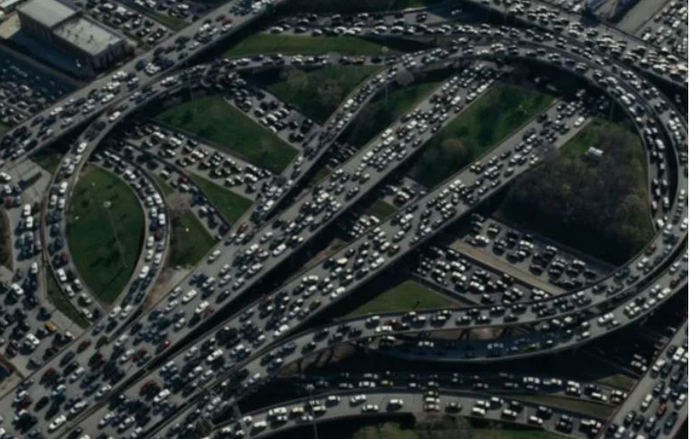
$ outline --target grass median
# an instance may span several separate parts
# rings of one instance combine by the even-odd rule
[[[223,53],[223,57],[235,57],[277,53],[286,54],[317,55],[331,53],[336,53],[349,56],[369,56],[386,55],[398,53],[397,49],[386,44],[350,36],[316,36],[257,33],[249,36],[235,44]]]
[[[357,308],[348,315],[349,317],[388,312],[444,308],[452,307],[457,304],[436,292],[412,280],[408,280],[380,294],[373,299]]]
[[[182,194],[176,192],[162,176],[156,174],[152,175],[163,194],[170,212],[170,220],[171,228],[169,253],[166,264],[171,267],[187,267],[196,265],[210,250],[216,242],[214,238],[190,209]]]
[[[367,206],[364,207],[364,213],[375,216],[381,221],[383,221],[387,219],[391,216],[397,211],[396,207],[383,200],[379,199],[375,199],[374,201]]]
[[[184,28],[189,24],[184,20],[180,18],[169,15],[164,13],[156,12],[149,12],[146,14],[156,21],[162,24],[171,30],[178,31]]]
[[[424,148],[419,158],[411,168],[409,174],[412,178],[430,188],[435,186],[505,139],[513,132],[548,107],[553,100],[552,96],[547,95],[530,88],[504,83],[496,83],[434,136]]]
[[[172,227],[168,265],[172,267],[181,266],[194,266],[208,253],[215,243],[215,239],[211,236],[200,222],[191,211],[187,210],[181,212],[173,213],[171,223]]]
[[[326,13],[360,13],[366,11],[374,12],[381,11],[396,11],[401,9],[430,7],[440,4],[444,0],[357,0],[344,2],[341,0],[322,0],[318,1],[308,0],[296,0],[290,3],[290,11]]]
[[[72,259],[85,283],[98,298],[107,303],[112,303],[126,285],[136,266],[141,251],[145,224],[144,214],[135,194],[127,184],[110,172],[96,167],[86,167],[73,192],[68,215],[67,232]]]
[[[252,203],[252,201],[234,193],[204,178],[194,175],[189,175],[193,182],[198,185],[211,204],[217,208],[220,213],[226,220],[231,225],[248,210]]]
[[[303,70],[295,68],[281,69],[279,75],[273,70],[256,75],[252,78],[263,86],[269,92],[285,102],[294,105],[304,114],[319,123],[325,122],[349,93],[368,77],[380,70],[381,66],[348,65],[350,66],[330,66],[312,70]]]
[[[607,419],[615,409],[615,407],[584,400],[559,396],[543,394],[537,395],[525,395],[510,393],[505,395],[508,398],[521,400],[533,403],[546,405],[554,408],[558,408],[590,416],[600,419]]]
[[[155,119],[173,127],[193,134],[205,139],[216,145],[219,149],[241,156],[256,165],[277,173],[281,172],[291,161],[297,152],[294,148],[229,104],[219,95],[210,95],[187,101],[166,110],[155,116]]]
[[[50,173],[54,173],[57,169],[64,154],[64,152],[58,150],[51,146],[48,146],[38,151],[31,156],[30,159],[44,169]]]

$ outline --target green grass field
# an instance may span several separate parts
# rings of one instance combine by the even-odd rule
[[[135,194],[128,185],[108,171],[94,167],[88,167],[81,176],[75,188],[70,205],[67,228],[70,251],[74,262],[86,284],[103,302],[112,303],[125,286],[137,263],[142,245],[145,223],[143,213]]]
[[[385,201],[379,199],[375,199],[374,201],[364,208],[365,213],[376,216],[379,220],[383,221],[392,215],[397,211],[396,207],[390,204]]]
[[[320,168],[315,172],[313,174],[307,182],[305,183],[307,187],[313,187],[320,183],[330,175],[330,170],[324,166]]]
[[[51,268],[46,268],[46,291],[48,299],[55,307],[58,310],[73,322],[82,328],[87,328],[89,324],[85,317],[75,309],[69,300],[65,297]]]
[[[562,147],[559,155],[545,162],[538,168],[519,178],[510,189],[496,212],[497,217],[525,227],[613,264],[623,263],[643,248],[655,233],[649,214],[645,150],[639,137],[623,125],[595,119],[567,144]],[[585,152],[591,146],[595,146],[605,152],[597,164],[585,159]]]
[[[173,267],[178,266],[193,266],[197,264],[215,244],[214,238],[209,234],[201,223],[191,211],[185,210],[183,213],[177,213],[172,215],[171,223],[172,227],[168,265]]]
[[[219,211],[222,216],[232,225],[251,205],[252,201],[227,190],[220,186],[204,178],[194,175],[190,175],[191,179],[197,184],[208,199]]]
[[[562,439],[563,436],[543,431],[506,424],[493,423],[488,426],[472,427],[468,421],[462,418],[453,419],[449,418],[442,419],[438,418],[418,422],[415,426],[402,425],[392,421],[387,422],[371,423],[358,428],[342,423],[328,427],[324,426],[329,438],[340,439]]]
[[[188,208],[183,210],[179,209],[172,209],[171,214],[171,228],[170,247],[168,256],[167,265],[172,267],[181,266],[195,266],[213,246],[216,241],[209,233],[197,217]],[[166,198],[170,197],[175,191],[161,176],[153,173],[153,177]]]
[[[553,97],[531,89],[503,83],[497,83],[446,126],[424,146],[420,157],[410,170],[409,175],[416,180],[430,188],[435,186],[480,156],[491,147],[499,143],[547,107],[553,101]]]
[[[145,13],[154,20],[162,24],[170,29],[174,31],[178,31],[182,29],[188,25],[188,24],[185,20],[162,13],[149,11],[150,12]]]
[[[266,90],[285,102],[292,104],[307,116],[320,123],[324,123],[343,100],[357,85],[380,69],[380,66],[353,66],[331,66],[308,71],[291,68],[282,70],[278,75],[275,71],[269,71],[256,75],[252,78],[261,84]]]
[[[629,390],[635,385],[636,381],[635,379],[623,374],[618,373],[612,375],[601,378],[596,381],[600,384],[609,386],[621,389]]]
[[[347,36],[324,36],[320,37],[303,35],[286,35],[258,33],[249,36],[235,44],[223,53],[223,57],[237,57],[261,54],[269,54],[273,53],[315,55],[319,54],[336,53],[351,56],[371,56],[393,54],[398,52],[395,48],[379,43],[360,38]]]
[[[419,102],[433,92],[442,82],[439,78],[431,77],[431,78],[400,88],[395,88],[386,93],[380,94],[364,107],[352,124],[345,136],[346,142],[355,145],[364,145],[393,122],[409,111]]]
[[[51,146],[48,146],[33,154],[30,159],[47,171],[53,174],[57,169],[64,154],[64,152],[57,150]]]
[[[153,178],[164,196],[168,196],[172,194],[174,190],[164,178],[157,174],[153,173],[151,174]]]
[[[230,105],[219,95],[203,97],[182,103],[166,110],[155,116],[155,119],[171,126],[197,135],[208,140],[222,149],[245,158],[256,165],[278,173],[286,167],[297,153],[295,149]]]
[[[455,303],[432,290],[412,280],[408,280],[382,293],[353,311],[348,316],[357,316],[374,313],[428,309],[452,307]]]
[[[291,11],[311,11],[319,13],[332,13],[336,12],[343,13],[355,13],[367,11],[395,11],[400,9],[415,8],[430,6],[440,3],[442,0],[358,0],[347,2],[336,0],[322,0],[315,2],[312,0],[297,0],[290,4]]]
[[[550,406],[555,408],[559,408],[595,417],[601,419],[607,419],[615,409],[614,407],[596,403],[563,397],[543,394],[536,395],[524,395],[511,393],[505,395],[511,398]]]

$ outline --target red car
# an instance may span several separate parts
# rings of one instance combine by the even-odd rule
[[[82,341],[78,346],[77,348],[77,352],[81,352],[88,348],[91,344],[91,341],[87,339],[87,340]]]

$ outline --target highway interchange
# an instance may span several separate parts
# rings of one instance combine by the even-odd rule
[[[447,32],[449,40],[435,48],[386,60],[366,60],[384,68],[355,89],[323,126],[313,128],[305,139],[300,153],[281,175],[269,176],[256,189],[255,204],[196,269],[148,311],[141,306],[160,265],[138,279],[147,263],[144,252],[117,309],[102,310],[98,303],[68,292],[82,284],[75,266],[68,266],[73,277],[59,285],[93,325],[37,367],[29,379],[0,399],[6,418],[3,428],[10,434],[62,438],[77,430],[92,437],[191,437],[198,414],[213,424],[217,437],[263,436],[300,423],[401,410],[419,413],[427,411],[424,392],[388,390],[367,392],[367,404],[352,404],[349,397],[360,392],[333,392],[334,398],[324,400],[326,416],[316,416],[310,402],[304,415],[295,415],[305,400],[281,402],[292,420],[274,418],[267,408],[251,413],[252,419],[236,419],[232,402],[273,379],[282,366],[346,341],[401,358],[463,363],[506,361],[571,349],[641,320],[686,286],[687,267],[687,131],[685,119],[650,81],[623,66],[630,61],[623,55],[619,64],[602,62],[584,34],[541,6],[531,13],[518,4],[503,2],[513,14],[542,17],[536,29],[464,25]],[[393,216],[361,234],[341,250],[230,314],[221,312],[292,257],[414,155],[447,122],[505,73],[484,63],[495,61],[508,62],[528,60],[569,70],[620,104],[634,123],[651,154],[648,158],[648,178],[670,180],[663,192],[650,197],[668,205],[649,212],[658,228],[653,244],[618,270],[586,287],[561,295],[502,305],[479,305],[469,308],[367,316],[304,329],[307,321],[345,298],[414,251],[520,175],[550,155],[588,124],[590,95],[556,104],[447,181],[399,209]],[[206,16],[156,47],[173,47],[171,57],[156,49],[125,65],[119,73],[95,81],[10,131],[0,141],[9,175],[32,153],[85,125],[47,187],[40,214],[47,265],[61,280],[65,262],[54,256],[57,240],[66,243],[66,210],[82,168],[110,132],[131,114],[189,86],[242,90],[240,74],[293,63],[317,68],[340,63],[341,57],[264,57],[186,66],[185,60],[259,18],[270,2],[232,2],[208,13],[212,23],[226,23],[200,29]],[[297,190],[363,107],[402,72],[414,73],[449,68],[456,73],[416,107],[361,148],[317,187],[301,193]],[[456,400],[461,415],[506,420],[560,432],[570,422],[569,434],[593,437],[625,423],[617,417],[609,423],[555,410],[547,419],[528,403],[513,416],[509,400],[489,402],[482,415],[482,396],[459,394],[438,390],[441,411]],[[523,333],[494,340],[425,341],[414,334],[493,327],[530,329]],[[49,391],[61,397],[49,419],[38,421],[21,401],[38,402]],[[138,180],[146,195],[162,199],[143,167],[123,165],[124,180]],[[675,68],[644,68],[640,72],[684,88],[686,79]],[[641,383],[622,405],[633,406],[651,384]],[[117,163],[127,161],[119,152],[109,149],[98,158]],[[662,434],[672,438],[683,419],[667,426],[657,421]],[[679,415],[687,417],[687,402],[683,398],[674,402]],[[168,250],[168,231],[159,236],[161,257]],[[423,29],[411,29],[405,38],[425,37]],[[687,327],[680,329],[673,342],[678,345]],[[157,213],[147,220],[166,226]],[[197,329],[213,313],[213,324]],[[679,356],[686,374],[687,352]],[[67,366],[63,379],[54,372]],[[386,28],[371,32],[385,37]],[[639,43],[622,37],[628,46]],[[144,195],[139,201],[151,209]]]

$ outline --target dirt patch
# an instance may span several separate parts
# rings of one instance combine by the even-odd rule
[[[169,291],[189,273],[189,269],[174,269],[169,267],[165,267],[159,276],[156,283],[147,296],[144,305],[144,310],[149,310],[155,306],[165,295]]]

